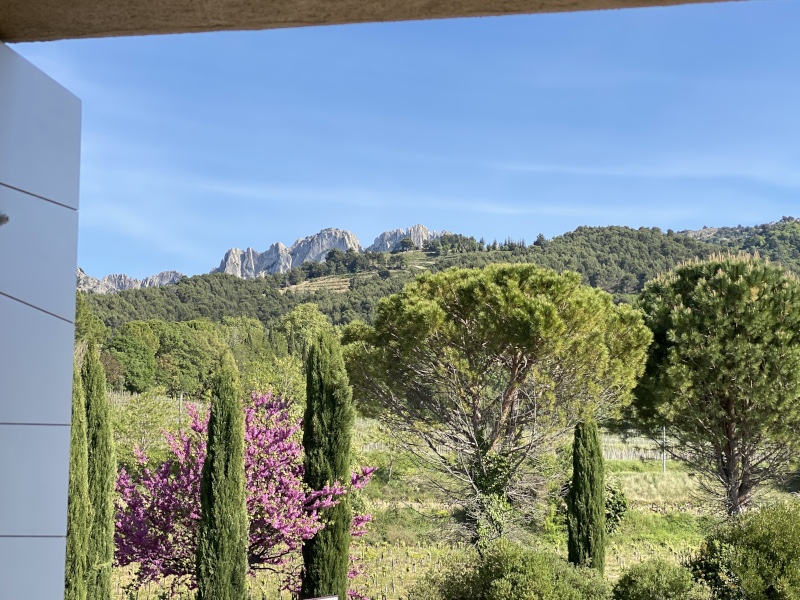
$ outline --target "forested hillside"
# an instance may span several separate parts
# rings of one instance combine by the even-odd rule
[[[793,217],[785,217],[778,222],[753,226],[722,227],[718,228],[708,227],[700,230],[683,232],[699,240],[721,246],[727,249],[744,250],[752,253],[757,251],[761,256],[776,262],[780,262],[783,266],[796,272],[800,272],[800,221]]]
[[[624,227],[581,227],[574,231],[547,241],[542,235],[532,245],[511,241],[487,244],[463,236],[449,235],[420,251],[411,251],[394,254],[331,251],[327,263],[308,263],[287,273],[249,280],[218,273],[185,278],[173,286],[124,291],[116,294],[90,294],[85,297],[94,312],[113,330],[129,321],[154,319],[180,321],[203,318],[219,321],[226,316],[247,316],[269,324],[302,303],[313,302],[335,324],[345,324],[355,319],[371,321],[373,308],[378,299],[399,291],[414,275],[424,270],[438,271],[453,267],[476,267],[505,262],[529,262],[561,271],[568,269],[580,273],[586,282],[610,292],[620,299],[639,291],[647,280],[684,260],[699,256],[706,256],[719,248],[685,235],[645,228],[636,230]],[[348,280],[346,293],[331,290],[342,286],[319,285],[308,291],[308,281],[340,278]]]

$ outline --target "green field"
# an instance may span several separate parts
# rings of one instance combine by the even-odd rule
[[[436,568],[451,554],[464,551],[464,546],[447,542],[448,504],[439,497],[424,472],[386,437],[375,420],[359,419],[355,430],[359,463],[379,466],[372,481],[362,493],[361,502],[374,519],[366,536],[355,543],[352,552],[364,569],[355,586],[370,598],[393,600],[405,599],[416,581],[429,569]],[[679,562],[697,549],[704,535],[715,522],[695,475],[678,461],[667,460],[664,472],[658,444],[642,438],[624,438],[605,433],[603,440],[607,475],[618,482],[627,497],[630,507],[618,530],[608,539],[606,576],[615,581],[624,569],[637,562],[656,557]],[[566,557],[566,530],[561,516],[543,507],[541,521],[531,525],[528,542]],[[290,592],[280,590],[278,578],[263,572],[250,581],[251,597],[257,600],[291,599]],[[165,597],[165,588],[152,583],[129,596],[124,593],[125,582],[131,580],[129,571],[117,568],[115,575],[116,598],[159,599]],[[192,598],[187,591],[183,597]]]

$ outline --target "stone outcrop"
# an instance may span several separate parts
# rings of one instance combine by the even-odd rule
[[[177,283],[184,275],[176,271],[165,271],[141,280],[122,274],[111,274],[99,279],[88,275],[79,267],[76,274],[77,278],[77,289],[80,291],[96,293],[112,293],[124,290],[157,287]]]
[[[259,252],[251,248],[244,250],[233,248],[227,251],[218,268],[211,271],[230,274],[247,279],[251,279],[268,274],[285,272],[292,268],[292,257],[287,248],[281,242],[273,244],[266,252]]]
[[[421,248],[424,243],[437,239],[443,234],[448,232],[440,232],[432,231],[423,225],[418,224],[406,229],[396,229],[382,233],[375,239],[372,245],[367,248],[368,251],[377,252],[390,252],[396,248],[401,240],[405,238],[410,238],[417,247]]]
[[[307,262],[323,262],[328,252],[335,248],[345,252],[352,249],[358,252],[364,252],[357,237],[350,231],[333,228],[327,228],[313,235],[298,239],[290,248],[279,242],[271,245],[267,251],[260,252],[252,248],[244,249],[232,248],[226,252],[218,267],[211,270],[212,273],[224,273],[247,279],[251,279],[289,271]],[[121,274],[108,275],[100,279],[89,276],[81,269],[77,271],[77,286],[79,290],[97,293],[112,293],[117,291],[167,285],[175,283],[183,277],[181,273],[169,271],[140,280]],[[439,238],[447,232],[432,231],[422,225],[415,225],[406,229],[397,229],[381,233],[366,251],[389,252],[395,249],[403,238],[409,238],[420,248],[425,243]]]
[[[276,273],[284,273],[309,261],[323,262],[328,252],[333,249],[347,250],[351,248],[361,252],[360,242],[352,232],[330,228],[308,237],[298,239],[289,249],[279,242],[274,244],[265,252],[259,252],[251,248],[244,250],[233,248],[226,253],[218,268],[211,271],[232,274],[239,277],[249,279]]]
[[[329,250],[338,249],[345,252],[351,248],[359,252],[362,250],[359,240],[352,232],[333,228],[327,228],[316,234],[297,240],[292,246],[289,251],[292,256],[292,267],[297,267],[308,261],[323,262]]]

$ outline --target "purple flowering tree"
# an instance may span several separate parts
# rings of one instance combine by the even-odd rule
[[[365,466],[353,474],[347,487],[338,482],[319,490],[307,490],[303,483],[302,447],[295,436],[302,424],[290,416],[287,402],[273,395],[254,396],[245,407],[245,462],[250,533],[248,557],[251,573],[261,569],[268,569],[283,575],[286,587],[294,587],[298,574],[293,559],[304,541],[311,538],[323,526],[319,518],[319,510],[333,505],[350,489],[364,488],[374,469]],[[173,457],[159,466],[151,467],[145,454],[136,450],[136,456],[142,468],[135,475],[121,468],[117,481],[117,514],[115,538],[115,564],[123,566],[135,563],[138,567],[133,587],[172,576],[172,592],[184,584],[193,589],[197,529],[200,516],[200,477],[206,454],[208,413],[202,414],[190,405],[191,427],[174,434],[164,432]],[[369,515],[355,515],[351,529],[354,536],[364,535]],[[353,567],[352,576],[358,575],[360,569]]]

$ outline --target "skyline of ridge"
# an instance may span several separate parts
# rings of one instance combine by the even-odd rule
[[[372,239],[386,224],[424,222],[429,227],[485,238],[553,236],[581,225],[657,226],[677,230],[770,221],[797,210],[800,157],[800,35],[800,3],[775,1],[704,4],[629,10],[321,27],[279,30],[115,38],[12,45],[14,49],[83,100],[79,264],[94,274],[121,270],[141,278],[167,265],[183,272],[202,272],[231,245],[258,247],[266,240],[286,243],[330,225],[348,229],[362,239]]]
[[[222,272],[226,257],[233,251],[245,252],[251,250],[264,255],[274,246],[280,244],[287,249],[291,249],[299,242],[313,238],[327,231],[334,231],[351,234],[358,239],[350,230],[332,227],[326,227],[316,233],[299,238],[291,246],[287,246],[280,241],[273,242],[263,250],[251,247],[243,248],[232,246],[226,250],[218,266],[197,273],[186,273],[169,267],[142,277],[135,277],[123,271],[116,271],[98,275],[93,274],[79,265],[78,273],[93,280],[104,281],[110,278],[125,277],[142,281],[163,276],[175,274],[189,277],[218,272]],[[706,229],[715,230],[727,227],[732,228],[753,228],[774,225],[787,218],[797,220],[793,215],[783,215],[779,218],[761,223],[739,223],[735,225],[707,225],[694,229],[679,230],[675,233],[684,234],[699,233]],[[385,230],[378,235],[370,246],[361,245],[358,251],[363,252],[371,251],[388,252],[388,250],[371,250],[383,235],[399,231],[407,231],[412,228],[421,227],[433,234],[450,234],[465,235],[458,232],[445,229],[440,231],[429,229],[423,224],[419,223],[409,227]],[[554,238],[569,234],[582,227],[598,228],[625,227],[635,230],[643,227],[648,229],[657,228],[666,233],[670,228],[662,228],[657,225],[636,227],[612,224],[599,226],[581,225],[571,230],[565,231],[553,236],[545,236],[550,240]],[[533,243],[538,234],[528,238],[514,238],[510,236],[488,239],[484,236],[464,236],[474,238],[478,240],[482,239],[488,244],[495,242],[502,243],[507,240],[518,241],[524,241],[528,246]]]

